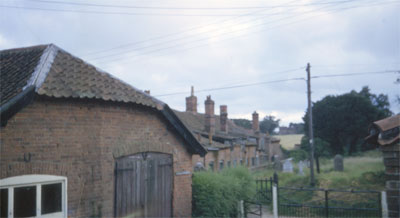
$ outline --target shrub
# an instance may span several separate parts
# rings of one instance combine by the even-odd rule
[[[209,171],[205,172],[195,172],[193,178],[192,190],[193,216],[196,217],[232,217],[237,216],[237,205],[239,200],[249,200],[255,195],[255,186],[254,181],[248,169],[241,167],[233,168],[226,169],[219,173]]]

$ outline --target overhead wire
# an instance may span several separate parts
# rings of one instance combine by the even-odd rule
[[[309,6],[318,5],[331,4],[333,1],[329,2],[318,2],[303,4],[285,5],[259,6],[249,6],[227,7],[173,7],[151,6],[142,6],[122,5],[100,4],[89,3],[73,2],[60,1],[38,0],[26,0],[26,1],[38,3],[54,4],[69,5],[79,6],[100,7],[105,8],[136,9],[140,9],[163,10],[242,10],[257,9],[264,8],[262,9],[270,8],[268,9],[275,8],[283,8],[292,7]],[[334,1],[335,3],[344,2],[344,0],[339,1]]]
[[[143,55],[161,51],[173,48],[178,46],[186,45],[191,43],[203,41],[218,37],[236,32],[242,31],[245,29],[251,28],[249,27],[245,27],[247,28],[230,31],[222,33],[222,34],[216,36],[201,38],[202,39],[193,40],[188,42],[182,43],[167,47],[160,48],[152,50],[139,54],[131,56],[127,56],[123,58],[133,58],[143,56]],[[275,20],[264,23],[254,25],[251,27],[257,26],[261,26],[280,21],[287,19],[291,19],[297,16],[289,16],[279,19],[280,20]],[[115,58],[117,59],[111,59],[101,62],[102,63],[107,63],[112,62],[119,61],[122,59],[118,58]],[[287,25],[299,22],[301,21],[295,21],[293,22],[284,24],[273,27],[274,28],[281,27],[279,26]],[[182,49],[180,51],[188,50],[191,49],[204,46],[205,45],[199,45],[201,46],[196,46],[188,48]],[[318,8],[320,9],[316,10],[309,11],[300,15],[298,16],[300,16],[314,12],[323,8]],[[353,7],[343,8],[339,8],[335,10],[341,10],[355,8],[354,6]],[[231,39],[236,38],[239,36],[234,36],[229,38],[221,40],[220,41],[228,40]],[[257,31],[257,32],[261,32],[263,31],[273,29],[271,28],[267,29],[262,29],[261,31]],[[132,62],[132,59],[128,60]],[[124,54],[126,53],[122,53],[120,54]],[[161,56],[163,55],[158,55]]]
[[[305,77],[295,77],[297,78],[292,78],[276,80],[267,81],[252,83],[243,84],[231,86],[220,87],[204,89],[197,90],[196,92],[203,92],[216,91],[230,89],[247,87],[251,86],[255,86],[267,84],[278,83],[293,81],[302,81],[300,80],[306,81]],[[382,71],[366,72],[354,73],[332,74],[320,75],[312,76],[313,79],[320,78],[340,77],[355,76],[378,74],[399,73],[400,75],[400,69],[398,70],[386,70]],[[187,94],[187,90],[186,92],[177,92],[165,94],[163,94],[153,95],[156,97],[162,97],[176,95]]]
[[[166,34],[139,41],[129,43],[125,43],[111,48],[91,52],[83,56],[90,56],[93,54],[97,55],[97,54],[106,52],[118,49],[126,49],[126,48],[131,46],[136,45],[155,40],[167,38],[171,36],[179,35],[194,31],[195,30],[205,28],[215,24],[219,24],[227,22],[251,15],[253,15],[258,12],[265,11],[269,11],[264,9],[263,9],[261,10],[253,11],[249,13],[247,13],[241,14],[232,18],[225,19],[214,22],[208,23],[204,25],[200,25],[196,26],[180,31],[168,34]],[[294,0],[289,2],[286,4],[291,4],[297,1],[298,0]]]
[[[188,35],[175,38],[169,40],[156,43],[149,45],[145,45],[140,47],[136,47],[132,49],[128,49],[128,51],[124,52],[117,52],[113,54],[109,54],[101,56],[96,57],[89,59],[91,61],[100,59],[107,58],[115,56],[122,55],[129,53],[136,52],[139,50],[141,50],[149,48],[156,47],[159,45],[167,44],[171,42],[174,42],[184,40],[188,38],[188,36],[193,36],[193,35],[197,36],[195,32],[194,34],[190,34]],[[262,18],[268,17],[272,15],[281,15],[281,13],[277,13],[273,14],[268,14],[264,16],[255,18],[236,24],[237,25],[250,23],[254,21],[264,19]],[[200,32],[203,34],[213,32],[216,30],[214,29],[210,29],[208,30]],[[235,24],[227,26],[224,26],[223,29],[228,29],[234,26],[235,26]],[[230,20],[225,20],[227,21],[222,22],[220,23],[225,23]],[[209,38],[203,38],[204,40]],[[274,21],[270,21],[270,23],[272,22]],[[203,26],[206,27],[208,26]],[[197,41],[196,39],[195,42]]]
[[[218,41],[214,41],[211,43],[215,43],[234,39],[241,37],[246,34],[252,34],[261,32],[278,28],[285,26],[287,26],[298,23],[311,18],[317,17],[318,15],[314,16],[306,17],[304,19],[291,22],[279,25],[273,26],[270,28],[263,29],[255,31],[248,33],[238,35],[227,38],[222,39]],[[144,55],[150,54],[161,51],[166,50],[177,47],[179,45],[174,45],[176,46],[172,46],[158,49],[143,53],[133,56],[123,57],[126,58],[137,58],[135,59],[131,59],[125,61],[135,61],[146,58]],[[172,51],[172,53],[180,52],[206,46],[209,44],[207,42],[206,44],[202,44],[195,46],[178,50]],[[229,33],[242,31],[243,29],[239,30],[237,30],[229,32],[224,33],[220,35],[214,36],[206,39],[206,38],[193,41],[193,42],[204,41],[211,38],[212,39],[219,37],[222,35],[225,35]],[[341,8],[339,9],[341,10],[347,10],[355,8],[368,7],[366,6],[353,6],[355,7]],[[400,3],[400,2],[390,2],[386,4],[378,3],[368,6],[378,6],[387,5],[391,3]],[[151,57],[159,57],[171,54],[171,52],[169,52],[169,53],[157,55]],[[111,62],[119,61],[121,59],[117,59],[113,60],[109,61]],[[190,43],[182,43],[184,44],[179,44],[181,45],[185,45]],[[330,12],[328,13],[331,13],[338,12],[336,11],[338,10]],[[262,25],[264,24],[259,24]],[[106,62],[101,62],[104,63]]]

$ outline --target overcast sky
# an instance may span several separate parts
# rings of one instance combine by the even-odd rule
[[[185,110],[185,97],[189,96],[192,84],[198,99],[198,111],[203,112],[206,95],[211,95],[216,105],[215,113],[219,113],[219,105],[228,105],[229,118],[251,118],[251,113],[258,110],[261,118],[266,115],[273,115],[281,119],[281,124],[286,125],[290,122],[300,122],[307,105],[305,80],[289,80],[306,77],[305,66],[310,61],[312,76],[373,72],[359,76],[349,76],[317,78],[312,80],[312,101],[317,101],[328,95],[337,95],[369,86],[372,93],[389,95],[392,111],[400,113],[400,105],[395,102],[396,95],[400,95],[400,86],[393,83],[400,74],[389,72],[400,69],[400,0],[313,0],[281,1],[239,0],[149,0],[145,1],[63,0],[0,0],[0,49],[52,43],[142,90],[151,90],[151,94],[178,110]]]

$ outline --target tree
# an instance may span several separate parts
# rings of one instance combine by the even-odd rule
[[[274,130],[279,126],[280,119],[275,119],[275,117],[273,116],[268,115],[264,117],[264,118],[260,123],[260,131],[264,133],[269,132],[267,133],[274,134]]]
[[[304,123],[290,123],[289,126],[289,128],[294,129],[295,129],[296,134],[304,134]]]
[[[368,134],[368,127],[372,122],[386,117],[392,114],[389,109],[389,104],[387,96],[382,94],[378,95],[371,94],[368,87],[364,87],[360,92],[353,91],[342,95],[334,96],[330,95],[325,97],[321,100],[313,104],[313,121],[314,137],[319,138],[328,143],[333,154],[351,154],[358,151],[361,151],[361,146],[365,140],[363,140]],[[308,111],[303,118],[305,125],[305,132],[308,137]]]
[[[252,122],[250,120],[244,119],[233,119],[233,122],[237,125],[246,129],[252,129]]]

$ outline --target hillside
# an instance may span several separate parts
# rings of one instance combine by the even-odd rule
[[[303,136],[303,134],[292,134],[290,135],[276,135],[275,137],[279,138],[281,140],[280,142],[281,146],[287,150],[289,150],[294,149],[295,145],[295,144],[299,144],[301,143],[301,139]]]

